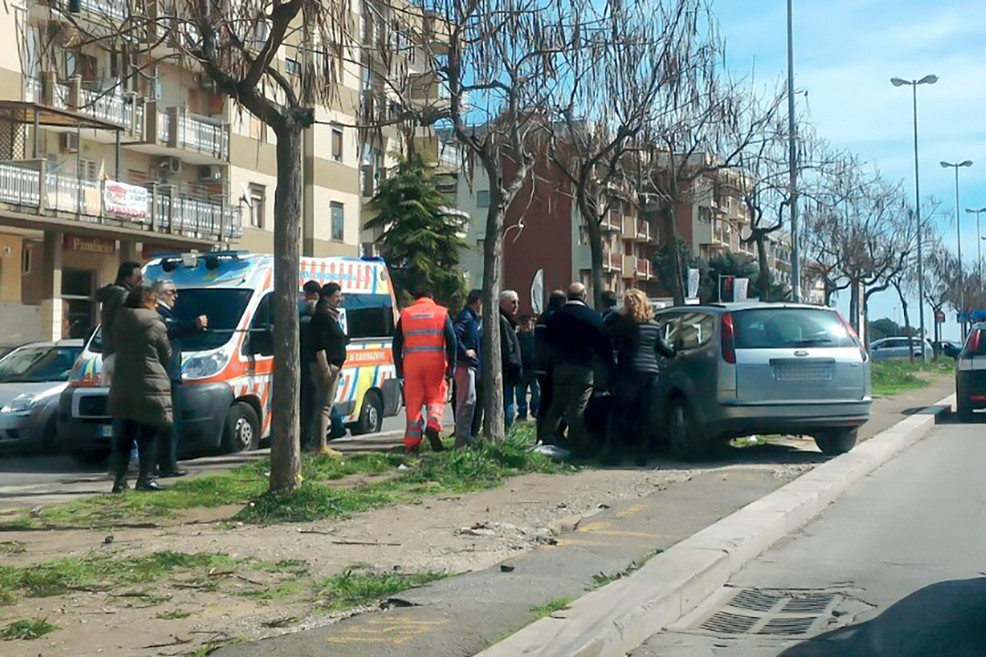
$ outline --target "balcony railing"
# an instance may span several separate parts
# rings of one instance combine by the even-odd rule
[[[649,260],[645,258],[638,258],[636,265],[636,272],[639,279],[644,280],[650,280],[654,279],[653,267],[653,263]]]
[[[117,89],[110,91],[93,90],[81,88],[79,94],[78,111],[103,121],[124,127],[139,138],[143,138],[144,130],[144,102],[131,95],[125,95]]]
[[[626,255],[623,259],[623,264],[622,273],[624,278],[634,278],[636,274],[638,265],[638,257],[631,255]]]
[[[39,79],[31,77],[25,78],[24,95],[25,102],[37,103],[41,103],[43,94],[42,89],[42,83]]]
[[[125,201],[130,214],[111,214],[107,209],[106,186],[112,182],[98,181],[48,170],[45,161],[30,160],[0,162],[0,202],[25,210],[32,209],[39,213],[62,213],[75,215],[80,222],[103,224],[108,220],[125,224],[131,224],[150,231],[220,240],[236,239],[242,236],[241,208],[182,195],[173,187],[153,184],[147,192],[136,186],[128,186],[129,190],[141,193]],[[117,197],[113,202],[118,205],[122,202]]]
[[[181,107],[173,107],[157,113],[157,140],[173,148],[194,151],[218,160],[227,161],[229,156],[229,133],[228,126],[224,121],[191,113]]]
[[[125,21],[128,17],[128,3],[124,0],[81,0],[81,10],[117,21]]]

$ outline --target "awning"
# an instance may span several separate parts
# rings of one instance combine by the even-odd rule
[[[24,101],[2,100],[0,104],[0,121],[5,120],[16,123],[52,127],[108,130],[117,132],[125,130],[124,127],[100,120],[76,111],[59,109]]]

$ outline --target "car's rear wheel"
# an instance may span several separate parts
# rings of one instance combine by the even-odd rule
[[[708,455],[708,442],[695,421],[693,413],[687,401],[682,396],[671,400],[668,423],[668,444],[673,454],[682,460],[691,461],[700,460]]]
[[[838,455],[846,453],[852,450],[856,444],[858,439],[858,429],[853,429],[841,428],[822,431],[815,435],[815,442],[819,449],[826,455]]]
[[[260,441],[260,432],[259,419],[254,408],[245,402],[236,402],[231,407],[226,420],[222,440],[222,452],[227,453],[235,453],[243,451],[257,449]]]

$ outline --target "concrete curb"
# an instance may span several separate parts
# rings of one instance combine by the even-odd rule
[[[784,536],[808,522],[852,485],[925,436],[933,428],[937,414],[952,406],[953,394],[859,445],[852,452],[830,460],[787,485],[684,540],[654,558],[630,577],[622,578],[577,600],[567,609],[536,622],[480,653],[476,657],[515,657],[523,655],[542,657],[623,657],[655,633],[680,619],[722,586],[738,570]]]

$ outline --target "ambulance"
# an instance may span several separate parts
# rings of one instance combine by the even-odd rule
[[[185,318],[207,315],[208,329],[183,342],[181,403],[183,428],[179,449],[182,458],[209,453],[232,453],[255,448],[270,433],[273,360],[273,256],[232,251],[158,256],[143,267],[145,285],[162,278],[174,282],[179,291],[176,313]],[[402,398],[392,358],[391,343],[398,315],[393,288],[385,262],[377,258],[334,257],[330,258],[302,258],[298,278],[298,301],[302,299],[301,286],[308,280],[339,283],[345,298],[340,320],[350,340],[347,361],[342,371],[336,404],[346,426],[355,435],[380,432],[383,418],[399,414]],[[97,328],[73,368],[66,391],[61,395],[57,417],[59,442],[81,462],[92,463],[104,459],[111,450],[111,420],[107,412],[108,384],[101,376],[101,333]]]

